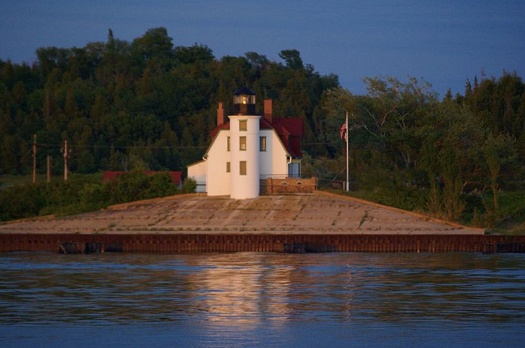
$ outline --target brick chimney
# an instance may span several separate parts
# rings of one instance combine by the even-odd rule
[[[264,116],[268,121],[272,122],[273,113],[272,108],[272,99],[265,99],[264,102]]]
[[[223,124],[225,120],[224,118],[224,114],[223,103],[221,102],[218,103],[217,116],[217,126],[219,126]]]

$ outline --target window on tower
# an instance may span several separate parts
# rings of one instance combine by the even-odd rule
[[[246,138],[245,136],[241,136],[240,138],[239,136],[239,150],[242,151],[246,151]]]
[[[229,153],[230,149],[230,138],[228,135],[227,140],[227,150]]]
[[[247,162],[245,161],[240,161],[239,165],[240,171],[240,175],[246,175],[247,173]]]
[[[239,120],[239,130],[242,131],[247,131],[247,120]]]

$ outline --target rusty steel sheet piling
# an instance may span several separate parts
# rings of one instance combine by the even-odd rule
[[[446,252],[518,253],[525,253],[525,236],[475,235],[408,235],[376,234],[372,235],[310,234],[148,234],[69,234],[53,233],[39,234],[31,233],[25,234],[21,233],[11,234],[0,234],[0,252],[39,251],[70,253],[130,252],[141,253],[195,253],[218,252],[270,252],[293,253],[326,252],[409,252],[433,253]]]

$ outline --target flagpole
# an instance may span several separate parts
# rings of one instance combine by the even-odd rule
[[[348,112],[346,112],[346,121],[345,119],[346,134],[345,138],[346,142],[346,190],[348,193],[349,189],[349,153],[348,155],[349,149],[348,134],[349,130],[348,125]]]

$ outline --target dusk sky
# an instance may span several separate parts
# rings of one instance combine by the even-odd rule
[[[418,1],[398,0],[325,0],[289,1],[263,0],[259,1],[211,0],[147,0],[50,0],[46,1],[14,0],[0,0],[0,59],[19,63],[36,61],[36,48],[54,46],[62,48],[83,47],[89,42],[106,41],[110,27],[117,39],[129,41],[141,36],[150,28],[165,27],[175,46],[189,46],[196,43],[208,46],[218,60],[225,55],[241,56],[252,50],[274,61],[281,61],[277,53],[285,49],[298,49],[305,64],[311,64],[320,74],[338,74],[342,86],[355,94],[366,93],[363,77],[394,76],[406,82],[408,76],[422,78],[433,85],[433,89],[442,97],[449,87],[453,93],[463,93],[466,80],[473,80],[474,76],[500,77],[504,70],[525,77],[525,0],[422,0]]]

